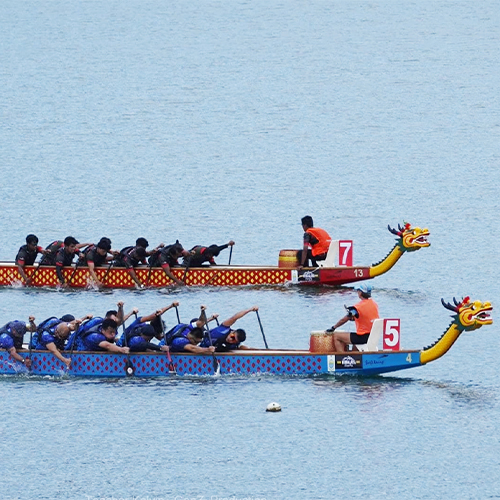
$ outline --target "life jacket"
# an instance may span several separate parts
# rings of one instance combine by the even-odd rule
[[[185,337],[192,329],[191,325],[185,324],[180,323],[176,325],[165,334],[164,339],[160,340],[160,345],[165,345],[171,346],[174,340],[178,338]]]
[[[311,245],[311,252],[313,256],[327,253],[329,249],[332,240],[328,233],[324,230],[316,227],[306,229],[306,233],[308,233],[318,240],[318,243]]]
[[[64,245],[64,241],[56,240],[48,245],[45,249],[48,253],[43,256],[40,263],[44,265],[55,265],[55,261],[57,253]]]
[[[84,350],[78,348],[79,341],[82,337],[86,337],[88,331],[100,326],[104,320],[100,317],[95,317],[81,324],[78,329],[71,334],[66,345],[65,349],[66,351],[79,350]],[[94,331],[89,333],[95,333]]]
[[[74,350],[79,351],[83,351],[87,350],[86,347],[85,342],[84,342],[87,337],[95,333],[100,333],[100,329],[102,322],[101,323],[97,323],[90,327],[85,331],[76,337]]]
[[[26,327],[25,323],[18,321],[12,321],[1,327],[0,328],[0,335],[6,334],[11,337],[14,343],[14,348],[18,349],[22,348],[24,333],[22,336],[16,335],[12,332],[12,328],[13,324],[18,323],[21,328],[24,326],[24,332],[26,332]]]
[[[371,299],[363,299],[358,303],[354,306],[358,312],[358,316],[355,320],[356,328],[356,333],[359,335],[370,334],[372,326],[374,320],[379,318],[378,305]]]
[[[55,317],[50,317],[39,324],[36,331],[33,333],[29,347],[32,349],[36,349],[36,347],[40,341],[42,336],[45,331],[53,335],[57,326],[62,322],[59,318]]]

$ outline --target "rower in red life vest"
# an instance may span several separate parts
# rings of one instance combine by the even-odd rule
[[[299,267],[309,267],[309,259],[313,267],[317,267],[317,261],[325,260],[332,240],[328,233],[324,230],[320,228],[314,227],[312,216],[306,216],[301,219],[302,226],[304,230],[303,249],[298,252]]]

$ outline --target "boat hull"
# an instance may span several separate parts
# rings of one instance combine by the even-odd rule
[[[275,285],[291,284],[298,285],[331,285],[335,286],[363,280],[370,278],[370,267],[351,267],[296,269],[281,268],[277,266],[216,266],[208,267],[190,268],[185,276],[185,268],[175,268],[171,270],[177,278],[184,280],[187,286],[220,286]],[[136,285],[125,268],[111,268],[108,273],[106,267],[95,268],[96,276],[104,283],[106,288],[133,289]],[[160,288],[173,285],[173,281],[168,278],[162,268],[150,268],[146,266],[141,266],[134,269],[140,281],[146,286]],[[32,286],[37,287],[55,287],[59,283],[54,266],[26,266],[25,271],[28,276],[35,275]],[[68,267],[63,270],[66,281],[70,281],[71,287],[76,288],[86,288],[91,287],[89,268],[80,268]],[[23,283],[17,267],[14,263],[4,262],[0,264],[0,286],[22,286]]]
[[[282,350],[246,350],[216,354],[221,375],[260,375],[264,374],[288,376],[335,375],[346,374],[366,376],[391,372],[420,366],[420,351],[380,351],[369,353],[312,353],[308,351]],[[84,377],[126,377],[127,358],[135,369],[134,377],[210,376],[215,375],[212,355],[171,354],[176,373],[170,373],[168,356],[164,353],[134,353],[129,356],[104,352],[74,352],[71,356],[72,361],[70,369],[66,370],[64,364],[51,353],[47,351],[35,351],[31,352],[32,366],[29,371],[24,364],[16,361],[5,351],[0,351],[0,374],[7,375],[26,374],[42,376],[57,376],[66,375]],[[28,357],[28,351],[20,351],[21,356]]]

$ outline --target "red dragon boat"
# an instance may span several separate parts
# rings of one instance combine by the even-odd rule
[[[299,285],[340,285],[370,279],[385,273],[392,268],[405,252],[412,252],[431,245],[428,241],[429,230],[405,224],[396,230],[388,226],[389,231],[397,236],[396,243],[387,256],[379,262],[370,266],[352,266],[352,240],[338,240],[332,241],[327,257],[317,268],[299,268],[297,257],[298,250],[280,250],[278,266],[244,266],[236,265],[189,268],[187,272],[184,268],[173,268],[172,272],[177,278],[181,279],[189,286],[226,286],[294,284]],[[137,286],[125,268],[109,267],[95,268],[97,276],[106,288],[133,288]],[[25,273],[32,278],[32,287],[55,287],[59,284],[54,266],[35,266],[25,266]],[[150,268],[146,266],[135,267],[135,272],[145,287],[162,288],[173,284],[161,268]],[[88,268],[71,266],[63,269],[66,281],[74,288],[93,288]],[[15,262],[0,262],[0,286],[22,286],[23,282]]]

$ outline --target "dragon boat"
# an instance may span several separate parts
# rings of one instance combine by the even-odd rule
[[[370,266],[352,266],[353,245],[351,240],[336,240],[332,242],[326,259],[315,268],[299,268],[297,257],[298,250],[280,250],[278,266],[242,266],[236,265],[189,268],[173,268],[172,272],[177,278],[182,280],[189,286],[226,286],[294,284],[301,285],[331,285],[336,286],[373,278],[389,271],[406,252],[412,252],[431,245],[428,241],[429,230],[405,224],[404,226],[398,225],[398,229],[388,228],[391,233],[397,236],[396,243],[387,256],[379,262]],[[96,275],[106,288],[133,288],[137,286],[130,276],[126,269],[112,266],[95,268]],[[145,287],[161,288],[174,284],[160,267],[139,266],[135,268],[136,275]],[[32,287],[55,287],[59,284],[54,266],[35,266],[25,266],[25,273],[32,278]],[[74,288],[93,288],[88,268],[74,266],[63,269],[66,282]],[[15,262],[0,262],[0,286],[22,286],[22,280]]]
[[[132,374],[137,377],[211,376],[216,375],[292,375],[299,376],[348,374],[366,376],[382,374],[425,365],[447,353],[463,331],[471,331],[492,323],[490,302],[472,301],[467,297],[460,302],[454,300],[454,304],[442,302],[445,307],[453,312],[451,324],[437,341],[421,350],[399,350],[398,330],[395,326],[395,320],[379,320],[382,328],[373,327],[368,342],[360,351],[338,353],[331,350],[331,335],[321,331],[321,341],[317,340],[318,332],[311,334],[310,350],[240,350],[212,355],[199,355],[187,353],[168,355],[164,353],[136,353],[128,355],[98,352],[75,352],[70,354],[72,362],[68,371],[65,365],[49,351],[18,351],[22,356],[31,358],[31,370],[27,369],[25,365],[15,360],[5,351],[0,351],[0,374],[18,375],[59,376],[64,375],[84,377],[125,377]],[[384,335],[383,350],[377,350],[378,343],[371,338],[377,333]]]

